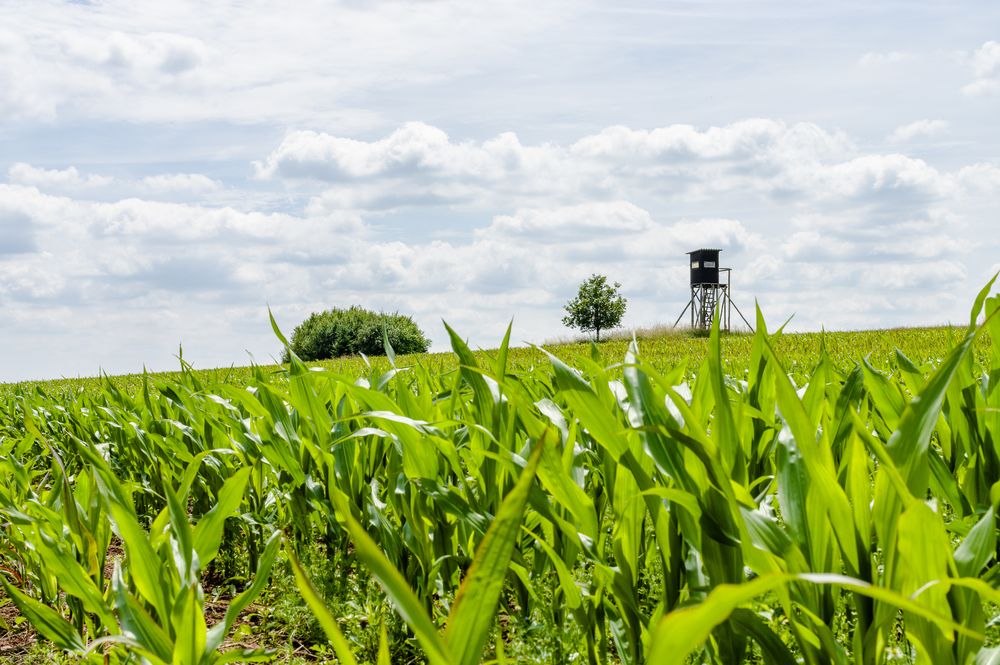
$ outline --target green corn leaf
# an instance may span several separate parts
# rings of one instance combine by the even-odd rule
[[[797,542],[799,549],[806,553],[811,552],[812,531],[807,519],[810,500],[818,499],[817,495],[809,492],[810,476],[799,448],[792,442],[779,444],[775,454],[778,484],[777,493],[787,529]]]
[[[942,629],[954,631],[982,640],[982,635],[929,608],[893,590],[875,586],[861,580],[835,574],[769,574],[742,584],[717,586],[704,601],[696,605],[677,610],[665,616],[653,630],[648,662],[666,665],[682,665],[687,662],[688,656],[706,641],[714,628],[727,620],[735,609],[761,595],[800,581],[820,585],[835,585],[887,603],[935,623]]]
[[[537,474],[543,487],[551,493],[555,500],[570,512],[573,516],[579,532],[591,539],[596,539],[598,534],[598,522],[593,503],[583,489],[573,481],[572,477],[565,471],[558,451],[555,445],[550,445],[543,448],[541,460],[537,470]]]
[[[210,662],[214,665],[224,665],[228,663],[265,662],[274,662],[275,656],[272,650],[264,649],[234,649],[225,652],[215,658]]]
[[[997,316],[997,312],[1000,311],[1000,296],[994,296],[985,300],[985,304],[986,326],[990,337],[992,341],[993,361],[993,369],[1000,369],[1000,316]]]
[[[944,498],[960,515],[967,515],[973,511],[961,489],[958,480],[948,467],[946,462],[942,458],[938,451],[931,447],[928,451],[927,456],[930,472],[929,481],[934,495]]]
[[[478,414],[483,424],[488,425],[492,423],[492,416],[493,394],[482,375],[478,371],[478,365],[475,356],[464,341],[448,324],[444,323],[446,329],[448,333],[453,351],[458,357],[460,364],[460,373],[463,379],[472,387]]]
[[[798,662],[779,635],[769,628],[757,614],[745,608],[738,608],[732,612],[731,620],[736,631],[754,640],[760,647],[767,665],[797,665]]]
[[[984,648],[979,651],[976,656],[975,665],[1000,665],[1000,647],[994,647],[992,648]]]
[[[289,342],[280,329],[269,306],[268,308],[269,320],[273,331],[275,335],[285,347],[290,349],[290,344]]]
[[[580,607],[582,603],[582,596],[574,578],[569,568],[557,552],[544,539],[525,527],[521,527],[525,532],[533,537],[538,546],[546,553],[555,570],[568,608],[574,610]]]
[[[511,320],[498,350],[495,366],[495,373],[498,380],[502,383],[507,372],[508,366],[510,336],[512,330],[513,320]]]
[[[976,328],[979,315],[983,310],[983,306],[989,295],[993,285],[1000,275],[998,271],[978,293],[970,313],[970,321],[967,334],[972,334]]]
[[[282,535],[281,531],[275,531],[270,537],[261,556],[251,585],[230,602],[223,620],[209,629],[206,641],[206,651],[214,651],[219,648],[241,612],[255,600],[264,590],[269,582],[269,576],[282,542]]]
[[[808,566],[800,550],[796,546],[783,528],[774,520],[755,510],[751,510],[741,507],[741,511],[746,527],[754,546],[777,556],[782,562],[788,572],[803,572],[808,570]]]
[[[200,586],[194,583],[183,588],[181,592],[175,600],[171,619],[175,637],[172,665],[200,665],[205,657],[206,653],[207,628],[204,617]]]
[[[161,617],[170,616],[170,604],[165,586],[163,585],[161,571],[162,562],[150,544],[147,534],[139,524],[131,505],[124,503],[121,494],[108,486],[109,481],[101,477],[102,492],[108,502],[109,514],[125,547],[130,578],[143,598],[151,603]]]
[[[170,531],[173,536],[173,550],[174,564],[181,581],[182,586],[186,587],[198,583],[201,567],[194,545],[193,533],[189,522],[187,512],[179,497],[170,488],[164,488],[164,492],[167,502]]]
[[[926,458],[928,447],[944,401],[948,387],[971,348],[978,333],[974,332],[968,335],[948,356],[926,384],[920,394],[912,400],[903,413],[898,428],[891,436],[886,447],[913,495],[922,496],[926,491],[930,467]]]
[[[717,443],[725,469],[745,483],[746,467],[730,403],[729,392],[726,386],[722,366],[722,355],[720,337],[720,318],[716,312],[711,330],[707,357],[710,381],[715,403],[715,409],[712,433]]]
[[[236,472],[224,483],[217,496],[217,503],[210,511],[201,518],[193,530],[193,546],[203,567],[207,565],[217,555],[224,532],[225,520],[238,509],[242,501],[252,467],[244,467]]]
[[[761,577],[741,585],[718,585],[703,602],[694,606],[674,611],[663,618],[653,632],[647,662],[665,665],[681,665],[686,662],[689,654],[706,641],[714,628],[724,622],[736,608],[764,593],[787,583],[789,576],[774,575]]]
[[[890,431],[896,429],[900,418],[905,408],[905,399],[900,387],[892,382],[888,377],[874,368],[866,357],[862,364],[864,375],[864,385],[867,390],[867,396],[873,403],[878,414],[883,420]]]
[[[493,624],[499,599],[519,534],[524,510],[542,454],[543,447],[553,445],[551,430],[547,430],[547,435],[537,442],[527,464],[514,486],[504,499],[490,527],[478,548],[473,563],[459,589],[449,614],[445,638],[456,663],[460,665],[473,665],[480,662],[483,648]]]
[[[298,588],[307,604],[326,634],[339,660],[345,665],[357,665],[351,648],[339,627],[337,621],[308,577],[294,553],[290,547],[286,547],[286,553],[289,559]]]
[[[549,352],[539,348],[550,360],[559,394],[566,400],[572,413],[579,419],[581,423],[602,446],[606,448],[614,460],[618,460],[628,447],[628,442],[624,434],[624,427],[577,371],[571,368]]]
[[[390,365],[394,370],[396,367],[396,355],[389,340],[387,324],[383,323],[382,330],[381,329],[382,334],[383,348]]]
[[[384,622],[380,627],[380,631],[379,648],[377,658],[377,665],[391,665],[388,636]]]
[[[354,546],[356,555],[364,563],[386,593],[396,610],[413,630],[427,657],[432,665],[449,665],[448,649],[420,601],[404,577],[392,564],[374,541],[353,516],[347,503],[341,494],[335,492],[331,497],[337,511],[338,518],[342,520]]]
[[[118,645],[126,647],[132,655],[140,657],[144,660],[144,665],[171,665],[170,661],[162,658],[146,649],[144,645],[125,635],[112,635],[102,637],[90,642],[85,653],[85,657],[93,659],[93,654],[98,652],[105,645],[109,644],[114,645]]]
[[[235,451],[223,449],[208,449],[200,452],[193,456],[187,465],[177,489],[178,496],[187,496],[190,492],[191,487],[198,476],[201,466],[205,459],[217,455],[230,455],[235,454]],[[211,398],[216,396],[208,396]]]
[[[782,445],[778,451],[788,453],[777,465],[789,471],[786,480],[789,484],[781,509],[803,511],[796,519],[797,534],[802,551],[813,550],[812,555],[823,554],[815,548],[813,529],[820,525],[807,524],[807,502],[821,502],[819,506],[812,506],[817,513],[821,508],[826,514],[842,555],[852,570],[858,570],[859,564],[853,517],[849,501],[838,481],[829,448],[817,444],[817,429],[811,421],[788,376],[780,372],[775,372],[776,400],[782,416],[794,439],[794,445]],[[770,341],[766,346],[769,357],[776,365],[780,365]],[[783,485],[779,477],[779,491]],[[825,529],[815,533],[825,534]],[[810,562],[817,566],[817,561]]]
[[[308,373],[308,368],[294,352],[291,347],[290,343],[281,331],[269,307],[268,308],[268,313],[271,326],[274,333],[281,342],[288,354],[290,362],[290,374],[294,376],[302,375]]]
[[[88,612],[95,614],[104,626],[114,626],[116,622],[102,592],[88,573],[69,552],[55,549],[44,542],[39,542],[34,545],[44,560],[49,572],[57,577],[64,592],[79,599]]]
[[[973,527],[953,554],[959,576],[966,577],[976,577],[983,568],[996,553],[997,542],[995,509],[991,507]]]
[[[7,595],[14,603],[20,612],[38,632],[60,649],[77,653],[83,652],[85,648],[83,639],[74,627],[53,609],[28,596],[8,582],[4,575],[0,574],[0,580]]]
[[[144,650],[148,654],[152,654],[159,662],[170,662],[173,654],[173,642],[165,630],[154,620],[143,606],[129,593],[127,585],[124,581],[120,565],[116,560],[112,575],[112,589],[121,627],[127,637]]]

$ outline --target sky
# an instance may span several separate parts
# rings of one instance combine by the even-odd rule
[[[198,368],[271,362],[281,350],[268,322],[268,307],[287,333],[312,311],[355,305],[412,315],[438,350],[448,349],[443,320],[476,346],[494,348],[513,319],[513,341],[534,344],[573,333],[562,325],[563,306],[589,274],[606,274],[629,300],[624,326],[671,324],[689,300],[686,251],[717,246],[732,274],[734,301],[749,316],[756,300],[774,327],[791,317],[790,330],[877,328],[966,321],[974,296],[1000,266],[1000,2],[973,2],[553,1],[287,2],[19,2],[0,0],[0,381],[175,369],[179,350]]]

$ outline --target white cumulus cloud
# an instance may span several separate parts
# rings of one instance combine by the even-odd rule
[[[152,192],[175,193],[198,195],[216,191],[222,188],[223,184],[202,174],[170,174],[147,176],[142,179],[142,184]]]
[[[891,143],[904,143],[918,137],[933,136],[946,132],[950,126],[949,122],[942,120],[933,120],[923,119],[896,127],[892,133],[887,137],[887,141]]]
[[[958,185],[954,175],[941,172],[923,160],[900,153],[864,153],[842,132],[829,132],[813,124],[756,119],[701,129],[682,124],[642,131],[615,125],[565,145],[551,143],[526,144],[511,132],[481,141],[455,140],[439,129],[423,123],[409,123],[380,139],[367,141],[302,130],[288,135],[256,168],[260,179],[279,179],[312,197],[308,209],[312,214],[351,211],[378,213],[424,207],[478,210],[567,206],[580,201],[631,201],[635,198],[670,201],[692,210],[718,198],[736,196],[770,204],[792,200],[826,206],[876,206],[906,210],[945,198]],[[899,131],[908,136],[940,130],[939,122],[925,121]]]
[[[44,323],[55,334],[69,329],[90,358],[126,358],[101,345],[108,325],[134,330],[155,321],[156,331],[133,358],[168,366],[178,338],[214,359],[238,348],[274,349],[265,317],[268,304],[287,328],[313,309],[355,303],[412,313],[440,347],[446,343],[439,322],[443,317],[476,342],[488,345],[513,314],[520,339],[537,341],[553,335],[561,307],[580,281],[596,271],[621,282],[630,300],[629,320],[636,324],[672,321],[687,299],[685,252],[700,246],[722,246],[741,307],[755,297],[775,319],[795,313],[798,327],[847,325],[876,311],[882,322],[923,320],[957,304],[956,287],[982,272],[969,267],[998,248],[990,239],[1000,166],[982,161],[948,172],[906,154],[865,152],[846,136],[806,123],[754,120],[701,129],[684,125],[642,130],[613,127],[564,143],[524,143],[511,133],[483,140],[457,139],[426,123],[411,123],[372,141],[316,132],[292,132],[257,166],[263,183],[279,181],[308,201],[299,211],[278,212],[153,199],[170,190],[196,200],[208,193],[229,195],[219,181],[198,173],[175,173],[116,180],[108,186],[130,195],[107,201],[87,200],[89,176],[74,168],[44,169],[18,163],[0,190],[0,301],[21,330]],[[392,232],[414,211],[462,220],[445,236]],[[909,297],[918,288],[927,293],[921,301]],[[218,320],[222,305],[232,320]]]
[[[1000,42],[990,40],[986,42],[973,53],[970,63],[974,80],[963,87],[961,91],[970,96],[977,96],[990,94],[1000,91]]]
[[[34,186],[45,189],[49,188],[81,190],[107,187],[115,181],[112,177],[94,174],[81,174],[78,169],[72,166],[62,169],[49,169],[39,168],[23,162],[17,162],[8,169],[8,179],[11,183]]]

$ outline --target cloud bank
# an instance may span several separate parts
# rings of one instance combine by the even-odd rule
[[[264,316],[268,303],[288,328],[313,309],[355,303],[412,313],[442,349],[441,317],[485,345],[512,315],[523,339],[539,341],[558,333],[561,306],[585,276],[598,271],[621,281],[633,304],[628,319],[634,324],[671,321],[687,297],[684,253],[699,246],[723,246],[739,297],[749,308],[751,294],[777,317],[796,313],[796,327],[807,328],[864,322],[942,321],[961,312],[964,293],[986,276],[968,267],[996,248],[996,241],[970,242],[962,238],[987,238],[992,220],[981,212],[984,201],[996,205],[1000,168],[984,162],[945,172],[904,153],[864,153],[848,136],[811,124],[752,119],[717,127],[669,126],[645,130],[614,126],[565,144],[522,142],[513,132],[482,140],[456,140],[432,124],[409,123],[370,141],[312,131],[292,131],[254,165],[257,180],[285,186],[303,201],[296,212],[259,212],[230,206],[156,201],[154,192],[217,193],[226,187],[200,174],[161,174],[118,184],[149,194],[104,202],[87,196],[119,181],[70,166],[54,169],[15,163],[0,190],[0,303],[19,325],[71,331],[83,312],[114,312],[110,320],[189,338],[192,330],[207,330],[193,342],[220,352],[230,334],[268,348]],[[447,238],[392,231],[418,210],[460,220]],[[927,133],[919,123],[901,133]]]
[[[513,316],[515,340],[535,342],[564,333],[560,310],[582,279],[597,271],[621,282],[629,299],[628,326],[672,321],[687,300],[686,252],[702,245],[721,246],[741,308],[758,300],[772,321],[794,316],[792,329],[870,327],[960,320],[999,255],[994,226],[1000,188],[997,117],[1000,5],[970,1],[910,6],[905,22],[883,5],[773,3],[533,2],[298,2],[294,12],[271,0],[166,3],[141,13],[123,0],[71,3],[43,0],[0,9],[0,312],[4,321],[0,379],[173,367],[178,346],[200,367],[269,359],[278,349],[265,317],[269,305],[287,331],[312,310],[355,303],[413,314],[441,349],[444,318],[475,344],[492,345]]]

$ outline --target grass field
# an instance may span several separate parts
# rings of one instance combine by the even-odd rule
[[[1000,659],[997,507],[1000,502],[1000,362],[998,304],[983,295],[972,315],[987,314],[986,326],[797,335],[675,336],[538,349],[507,347],[473,353],[456,334],[449,354],[289,365],[0,386],[0,662],[216,663],[268,659],[284,662],[459,663],[971,663]]]

